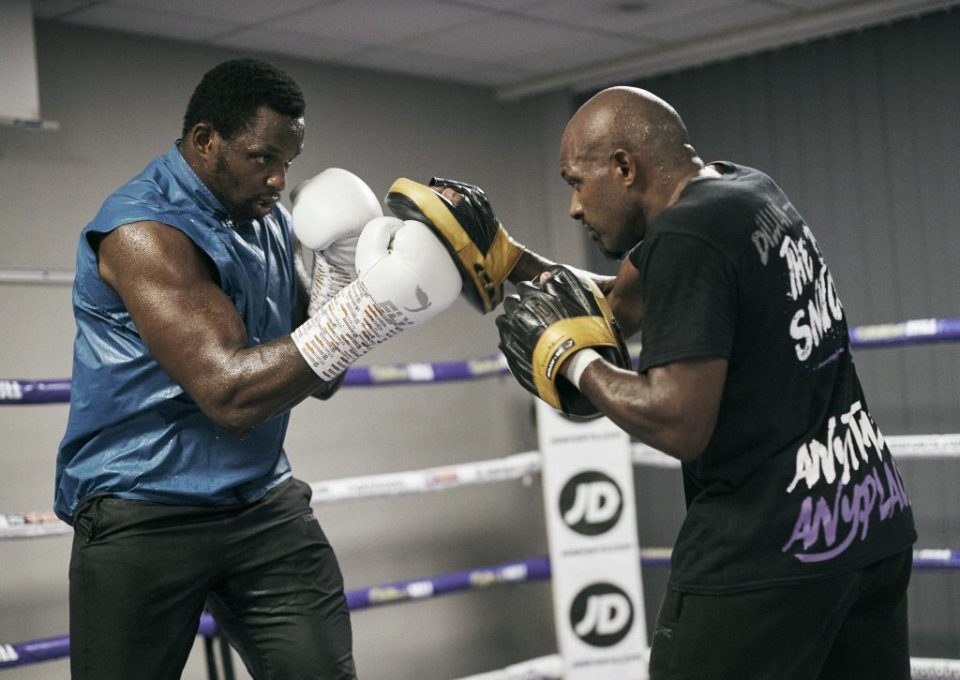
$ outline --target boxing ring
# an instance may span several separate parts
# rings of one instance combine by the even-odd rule
[[[360,500],[447,491],[470,486],[530,480],[543,472],[543,452],[527,451],[496,459],[402,472],[312,482],[312,505],[329,505]],[[351,612],[427,599],[449,594],[552,579],[555,571],[549,556],[541,556],[401,581],[383,583],[346,592]],[[432,364],[423,363],[353,367],[347,371],[344,387],[420,384],[481,379],[507,374],[506,362],[501,355],[474,360]],[[864,348],[960,340],[960,319],[929,319],[851,328],[852,346]],[[65,634],[20,642],[0,642],[0,671],[69,657],[69,638]],[[70,380],[30,380],[0,379],[0,406],[64,403],[69,402]],[[72,535],[72,529],[49,511],[0,514],[0,540],[12,541]],[[897,459],[960,459],[960,433],[884,437]],[[566,665],[563,655],[552,654],[460,680],[526,680],[563,678]],[[219,650],[224,678],[233,678],[232,661],[212,617],[204,612],[198,631],[205,645],[208,676],[219,678],[215,656]],[[924,571],[960,569],[960,549],[944,548],[914,550],[914,578],[923,578]],[[912,658],[911,665],[913,680],[960,679],[960,659]],[[679,462],[647,446],[630,443],[629,459],[633,466],[679,468]],[[670,548],[640,548],[638,570],[668,568]]]

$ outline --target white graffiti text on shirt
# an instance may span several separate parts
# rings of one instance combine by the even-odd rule
[[[822,479],[827,483],[836,482],[838,467],[840,484],[847,484],[851,477],[851,472],[859,469],[861,463],[868,463],[871,449],[880,462],[885,445],[884,437],[860,402],[856,401],[851,405],[849,410],[839,416],[839,432],[837,415],[828,419],[827,438],[825,444],[814,438],[800,446],[796,454],[796,471],[793,479],[786,489],[791,494],[802,480],[810,490]]]

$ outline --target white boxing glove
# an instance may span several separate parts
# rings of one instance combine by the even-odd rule
[[[339,168],[329,168],[303,183],[293,193],[292,219],[294,232],[301,243],[315,252],[308,314],[314,314],[322,304],[355,279],[355,257],[356,243],[363,228],[370,220],[383,214],[381,206],[376,196],[363,180],[349,171]]]
[[[366,225],[357,243],[356,254],[357,279],[340,291],[291,334],[294,343],[312,369],[325,381],[332,381],[358,359],[379,344],[408,328],[424,323],[449,307],[459,295],[462,283],[459,271],[444,246],[427,226],[419,222],[387,216],[374,219]]]

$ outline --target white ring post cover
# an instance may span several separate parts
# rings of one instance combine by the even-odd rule
[[[565,680],[647,680],[648,648],[640,563],[630,437],[606,417],[581,423],[568,420],[541,400],[537,400],[538,436],[542,460],[542,479],[551,566],[556,631],[560,653],[565,662]]]

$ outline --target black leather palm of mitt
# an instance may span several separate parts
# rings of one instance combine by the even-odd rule
[[[547,269],[551,276],[545,283],[524,282],[517,286],[517,293],[504,298],[504,313],[496,319],[500,339],[500,347],[514,376],[525,389],[573,419],[585,420],[603,415],[559,370],[576,351],[590,346],[611,363],[622,368],[631,368],[630,359],[619,328],[603,295],[592,281],[583,279],[564,265],[553,265]]]
[[[484,255],[488,253],[498,230],[501,226],[491,207],[484,191],[476,185],[437,177],[432,177],[428,185],[432,187],[451,188],[463,196],[463,200],[455,204],[450,201],[450,208],[460,223],[472,225],[471,237],[477,247]]]

